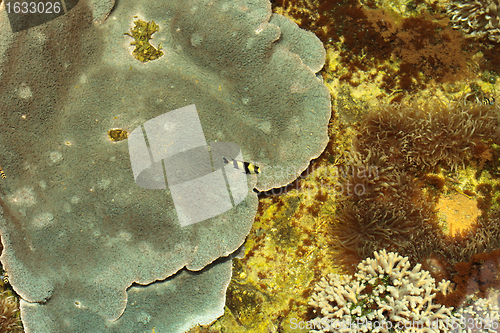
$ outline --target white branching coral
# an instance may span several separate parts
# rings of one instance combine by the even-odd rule
[[[491,292],[489,299],[480,298],[476,300],[474,296],[468,296],[465,301],[466,306],[460,308],[457,312],[460,316],[461,322],[460,322],[464,332],[485,333],[496,333],[500,331],[500,310],[498,304],[498,292]]]
[[[314,307],[319,316],[310,323],[311,332],[389,332],[394,331],[417,332],[440,332],[455,316],[452,312],[453,308],[437,304],[433,301],[438,291],[447,294],[450,282],[442,280],[437,287],[434,278],[418,264],[411,271],[409,260],[396,253],[388,253],[383,250],[374,254],[375,259],[367,258],[358,265],[354,278],[348,275],[330,274],[318,283],[309,304]]]
[[[500,42],[500,4],[498,0],[460,0],[456,1],[452,1],[448,6],[447,11],[450,16],[454,28],[461,29],[468,37],[479,38],[486,37],[495,42]]]

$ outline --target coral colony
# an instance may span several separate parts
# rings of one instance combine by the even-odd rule
[[[10,283],[21,298],[20,306],[24,328],[32,332],[152,332],[185,332],[195,325],[208,324],[223,314],[226,292],[231,276],[231,256],[243,243],[254,221],[258,203],[257,193],[246,191],[244,200],[230,210],[193,225],[181,227],[170,189],[154,190],[142,188],[135,183],[128,150],[129,132],[161,114],[195,103],[207,142],[233,142],[241,148],[243,159],[267,167],[258,175],[244,176],[249,188],[268,189],[288,184],[322,153],[328,141],[328,124],[331,113],[330,95],[322,80],[315,76],[325,62],[325,50],[320,40],[288,19],[272,13],[269,0],[163,1],[120,1],[104,0],[82,0],[67,14],[16,35],[9,28],[9,17],[0,10],[0,101],[9,108],[0,108],[1,166],[7,177],[0,185],[0,231],[4,247],[0,259],[10,278]],[[290,170],[290,174],[279,173],[281,169]]]
[[[462,318],[465,313],[468,318],[480,318],[482,327],[492,329],[486,329],[481,332],[495,332],[498,327],[498,307],[486,300],[476,302],[457,313],[453,311],[453,307],[449,307],[439,304],[435,301],[437,293],[446,295],[450,287],[450,281],[443,280],[436,285],[435,279],[418,264],[412,267],[407,257],[403,257],[395,253],[383,251],[373,252],[374,259],[368,258],[359,263],[355,276],[331,274],[321,280],[317,285],[309,303],[314,309],[319,317],[308,323],[311,332],[437,332],[450,331],[459,327],[465,328],[469,323]]]
[[[464,0],[460,1],[451,1],[448,5],[447,11],[455,28],[460,29],[465,33],[467,37],[478,38],[487,38],[492,41],[496,42],[500,42],[500,3],[496,0],[477,0],[473,1],[469,0]]]
[[[388,105],[368,114],[360,123],[349,163],[360,169],[375,165],[379,173],[372,178],[358,176],[356,172],[342,176],[343,183],[363,184],[364,195],[353,196],[343,192],[338,197],[337,212],[331,227],[333,247],[342,253],[340,261],[349,270],[374,251],[380,270],[392,269],[385,262],[394,262],[400,265],[416,265],[412,273],[441,280],[451,279],[451,288],[434,287],[426,300],[428,305],[407,309],[391,304],[391,309],[386,305],[387,297],[375,300],[380,294],[378,288],[395,297],[394,285],[377,282],[365,283],[366,268],[375,261],[367,259],[357,266],[355,277],[331,275],[320,283],[312,303],[323,316],[346,320],[355,316],[364,319],[391,320],[395,318],[427,320],[449,318],[451,309],[474,313],[468,306],[477,298],[492,299],[491,295],[499,288],[500,251],[496,250],[500,245],[500,214],[494,197],[499,189],[497,185],[479,184],[474,191],[466,190],[468,195],[477,196],[481,214],[468,229],[456,235],[446,235],[440,225],[435,204],[444,188],[454,188],[446,176],[441,174],[443,169],[459,172],[472,164],[483,167],[495,176],[498,169],[498,152],[495,147],[500,143],[500,134],[498,130],[498,106],[487,103],[461,101],[449,107],[438,103],[420,106]],[[397,260],[394,254],[386,254],[382,248],[401,253]],[[408,312],[417,313],[416,309],[427,309],[425,313],[409,316]],[[404,302],[410,301],[403,296],[414,294],[398,291]],[[433,316],[435,306],[430,303],[443,305]],[[335,300],[335,305],[325,303],[324,299]],[[376,305],[379,312],[369,310]],[[361,308],[353,306],[357,301]],[[499,309],[492,307],[493,314]],[[410,287],[413,278],[409,277]]]
[[[477,226],[468,231],[464,238],[447,239],[438,225],[434,202],[429,191],[425,191],[417,177],[431,175],[428,181],[433,177],[432,173],[442,167],[457,171],[484,154],[473,149],[483,145],[490,146],[499,142],[497,107],[474,102],[462,102],[450,107],[439,104],[424,106],[383,106],[378,110],[367,115],[360,125],[359,132],[354,144],[353,163],[359,167],[377,166],[378,176],[374,178],[357,178],[352,174],[343,181],[363,185],[365,192],[362,196],[348,196],[342,195],[338,205],[337,222],[332,230],[336,238],[332,244],[346,254],[345,259],[352,258],[354,265],[375,250],[386,248],[397,249],[402,255],[409,256],[413,263],[424,263],[434,252],[451,265],[463,260],[469,260],[474,253],[495,249],[498,245],[499,222],[495,214],[489,216],[486,208]],[[433,182],[440,181],[435,176]]]
[[[261,309],[246,289],[230,288],[226,304],[226,292],[231,278],[233,256],[252,228],[259,200],[251,190],[234,208],[197,224],[181,227],[170,188],[156,191],[136,186],[128,152],[129,131],[170,110],[195,103],[208,142],[232,142],[241,147],[244,158],[226,161],[249,173],[248,186],[262,192],[288,185],[322,152],[328,141],[328,125],[332,110],[330,94],[317,74],[326,62],[324,45],[336,47],[323,73],[325,80],[357,87],[362,73],[380,81],[377,88],[399,102],[405,92],[416,92],[433,82],[454,82],[471,74],[468,63],[475,49],[457,28],[470,37],[500,41],[498,1],[454,1],[447,6],[452,25],[417,14],[406,17],[375,6],[375,1],[328,1],[276,0],[277,11],[292,16],[301,27],[286,17],[272,13],[269,0],[198,0],[150,1],[121,0],[115,5],[113,0],[81,0],[66,9],[66,14],[38,26],[22,27],[20,34],[9,28],[9,17],[0,12],[0,101],[9,108],[0,108],[0,203],[1,263],[9,273],[8,282],[20,296],[19,304],[6,287],[0,294],[0,332],[21,330],[20,317],[27,332],[185,332],[195,326],[211,323],[228,309]],[[313,332],[437,332],[468,328],[463,321],[483,322],[477,332],[498,332],[500,273],[500,184],[500,118],[497,103],[471,84],[472,94],[457,103],[397,104],[383,105],[362,116],[358,114],[353,143],[336,148],[342,157],[328,163],[337,173],[306,184],[315,190],[302,197],[273,198],[258,223],[274,225],[268,235],[260,226],[250,251],[257,252],[263,243],[269,246],[259,266],[282,273],[269,264],[271,254],[315,266],[292,285],[315,285],[309,304],[315,318],[306,325]],[[446,234],[436,207],[446,188],[477,202],[479,217],[461,232]],[[479,68],[498,73],[498,49],[483,49],[484,59],[477,59]],[[262,287],[278,294],[281,284],[266,285],[261,270],[256,275]],[[354,275],[325,274],[336,263]],[[288,305],[306,309],[307,289],[301,301]],[[475,180],[474,186],[458,187],[465,178]],[[307,217],[307,228],[298,223],[298,216]],[[320,261],[321,253],[339,262]],[[249,275],[239,274],[236,279],[245,280]]]
[[[366,73],[368,77],[368,82],[373,82],[376,76],[383,79],[376,87],[384,90],[389,94],[396,94],[392,101],[401,101],[403,95],[409,92],[417,92],[425,88],[431,81],[444,82],[454,82],[468,75],[466,48],[468,44],[460,32],[447,25],[446,21],[431,20],[420,11],[416,11],[409,17],[405,15],[397,16],[390,2],[378,8],[375,2],[350,0],[339,2],[327,1],[276,0],[277,11],[295,19],[302,28],[313,31],[334,54],[338,53],[338,57],[330,57],[325,67],[326,77],[346,83],[353,87],[357,87],[363,82],[359,78]],[[336,86],[333,90],[339,93]],[[392,66],[396,59],[396,66]]]

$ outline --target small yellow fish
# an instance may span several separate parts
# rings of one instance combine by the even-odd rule
[[[0,165],[0,175],[2,179],[6,179],[6,176],[2,168],[1,167]]]
[[[227,160],[223,155],[223,162],[227,164],[232,163],[235,169],[243,170],[246,174],[259,174],[261,169],[257,166],[248,162],[239,161],[232,159],[232,161]]]

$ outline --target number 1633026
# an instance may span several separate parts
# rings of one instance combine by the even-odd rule
[[[59,2],[12,2],[6,2],[5,6],[6,6],[7,13],[24,14],[29,14],[27,13],[34,14],[36,13],[41,14],[47,14],[60,13],[61,9],[61,3]]]

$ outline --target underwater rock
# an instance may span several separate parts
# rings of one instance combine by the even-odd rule
[[[312,57],[305,65],[292,48],[280,45],[279,39],[290,31],[299,45],[311,45],[320,51],[315,37],[283,22],[278,26],[269,22],[271,10],[268,0],[249,1],[218,1],[207,3],[201,1],[149,2],[120,1],[103,25],[94,24],[106,15],[97,2],[81,1],[67,14],[45,24],[17,33],[9,32],[7,14],[0,10],[0,103],[5,106],[0,111],[1,165],[8,177],[0,185],[0,231],[4,248],[0,259],[9,276],[13,287],[23,300],[21,314],[26,331],[48,331],[94,331],[96,318],[110,325],[120,317],[123,333],[129,325],[126,308],[133,296],[126,291],[132,284],[147,285],[174,275],[183,268],[199,271],[220,257],[228,256],[242,244],[251,227],[257,207],[257,195],[251,191],[242,203],[221,215],[186,227],[180,227],[169,190],[149,190],[135,186],[126,141],[109,140],[108,131],[117,128],[130,132],[148,120],[171,110],[195,103],[207,142],[232,142],[239,146],[245,159],[263,167],[262,175],[247,178],[249,188],[267,189],[280,186],[294,179],[324,147],[327,141],[327,125],[331,110],[329,93],[315,74],[324,56]],[[221,312],[230,264],[225,264],[213,279],[203,271],[193,282],[201,291],[213,288],[214,294],[197,293],[198,299],[188,299],[198,309],[191,315],[178,317],[177,330],[216,319]],[[142,64],[131,55],[130,37],[124,35],[133,25],[135,15],[157,22],[159,29],[153,38],[163,44],[164,57]],[[154,290],[148,296],[162,302],[166,313],[173,313],[178,304],[170,301],[168,294]],[[141,330],[150,331],[159,324],[145,314]],[[210,313],[203,307],[217,304],[218,310]],[[57,164],[50,157],[52,152],[58,152]],[[43,323],[35,323],[41,316],[45,316]]]

